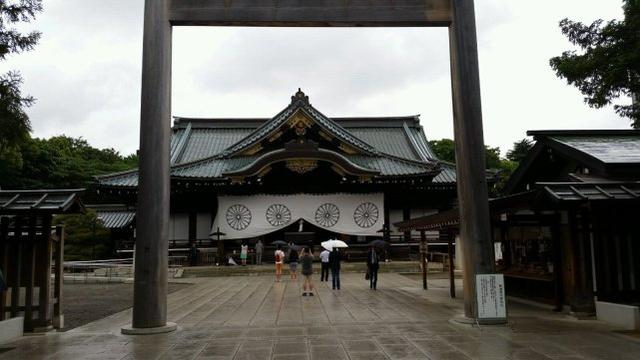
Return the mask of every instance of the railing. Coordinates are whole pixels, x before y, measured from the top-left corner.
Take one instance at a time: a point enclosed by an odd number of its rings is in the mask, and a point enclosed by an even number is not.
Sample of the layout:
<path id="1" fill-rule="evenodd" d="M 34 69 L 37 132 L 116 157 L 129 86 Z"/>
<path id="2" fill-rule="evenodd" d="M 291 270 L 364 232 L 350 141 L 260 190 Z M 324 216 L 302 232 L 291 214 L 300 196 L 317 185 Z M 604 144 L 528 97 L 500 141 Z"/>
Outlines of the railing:
<path id="1" fill-rule="evenodd" d="M 64 262 L 64 277 L 66 282 L 89 282 L 112 283 L 120 283 L 133 278 L 134 272 L 133 258 L 127 258 L 125 259 L 115 259 L 82 261 L 74 261 Z M 186 261 L 186 257 L 180 256 L 169 256 L 169 276 L 173 276 L 177 270 L 183 266 Z"/>

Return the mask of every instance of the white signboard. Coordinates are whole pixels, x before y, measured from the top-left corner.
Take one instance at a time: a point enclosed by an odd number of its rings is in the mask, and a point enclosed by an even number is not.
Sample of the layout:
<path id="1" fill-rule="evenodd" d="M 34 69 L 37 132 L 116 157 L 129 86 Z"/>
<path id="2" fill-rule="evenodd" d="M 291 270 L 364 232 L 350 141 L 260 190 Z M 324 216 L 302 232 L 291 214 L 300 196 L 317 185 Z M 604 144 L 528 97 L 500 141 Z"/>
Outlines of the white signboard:
<path id="1" fill-rule="evenodd" d="M 506 299 L 504 281 L 504 276 L 501 274 L 476 274 L 476 292 L 477 314 L 477 319 L 507 320 Z"/>

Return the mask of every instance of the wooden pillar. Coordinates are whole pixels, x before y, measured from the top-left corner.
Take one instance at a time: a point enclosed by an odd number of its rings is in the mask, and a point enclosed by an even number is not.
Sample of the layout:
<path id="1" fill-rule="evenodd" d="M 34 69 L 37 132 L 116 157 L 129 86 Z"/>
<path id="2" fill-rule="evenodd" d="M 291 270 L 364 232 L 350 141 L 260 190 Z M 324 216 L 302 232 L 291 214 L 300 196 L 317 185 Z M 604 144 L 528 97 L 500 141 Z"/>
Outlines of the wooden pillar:
<path id="1" fill-rule="evenodd" d="M 384 196 L 384 213 L 383 236 L 383 240 L 387 242 L 391 242 L 390 233 L 390 204 L 388 199 L 389 197 L 385 191 Z"/>
<path id="2" fill-rule="evenodd" d="M 197 239 L 197 213 L 195 212 L 189 212 L 188 215 L 188 234 L 189 244 L 196 241 Z M 199 247 L 203 244 L 199 243 L 198 245 Z"/>
<path id="3" fill-rule="evenodd" d="M 555 304 L 554 311 L 562 311 L 564 306 L 564 296 L 563 273 L 563 258 L 561 233 L 559 227 L 560 217 L 556 216 L 551 226 L 552 238 L 553 275 L 554 287 L 554 299 Z"/>
<path id="4" fill-rule="evenodd" d="M 449 265 L 449 270 L 450 292 L 450 298 L 456 298 L 455 281 L 455 271 L 454 263 L 453 238 L 455 238 L 455 234 L 452 230 L 447 233 L 447 245 Z"/>
<path id="5" fill-rule="evenodd" d="M 22 252 L 23 247 L 22 240 L 22 220 L 19 216 L 15 218 L 14 237 L 14 241 L 15 245 L 14 250 L 14 265 L 12 270 L 13 274 L 11 290 L 11 318 L 17 317 L 19 312 L 19 305 L 21 282 L 22 260 Z"/>
<path id="6" fill-rule="evenodd" d="M 583 210 L 578 217 L 575 212 L 570 218 L 572 229 L 573 266 L 574 295 L 571 304 L 571 312 L 580 317 L 581 316 L 593 313 L 595 309 L 592 279 L 590 244 L 590 228 L 587 214 Z M 609 261 L 608 254 L 603 254 L 606 260 Z"/>
<path id="7" fill-rule="evenodd" d="M 56 245 L 55 267 L 54 296 L 56 300 L 54 305 L 53 324 L 55 328 L 60 329 L 64 328 L 63 301 L 63 296 L 64 256 L 64 226 L 56 226 L 55 232 L 57 240 Z"/>
<path id="8" fill-rule="evenodd" d="M 42 229 L 43 234 L 39 245 L 40 251 L 40 280 L 39 301 L 38 314 L 39 312 L 38 326 L 43 328 L 44 330 L 51 325 L 51 311 L 50 307 L 51 291 L 51 271 L 52 255 L 51 232 L 51 215 L 46 215 L 43 220 Z"/>
<path id="9" fill-rule="evenodd" d="M 33 331 L 34 327 L 33 314 L 33 291 L 35 287 L 36 259 L 37 244 L 36 233 L 36 216 L 29 217 L 28 230 L 28 239 L 25 247 L 26 251 L 25 257 L 26 263 L 25 262 L 26 272 L 25 295 L 24 326 L 25 331 Z"/>
<path id="10" fill-rule="evenodd" d="M 421 256 L 420 256 L 422 263 L 421 262 L 423 281 L 423 289 L 426 290 L 428 289 L 427 278 L 428 267 L 427 266 L 427 250 L 428 250 L 427 246 L 427 241 L 426 237 L 425 230 L 420 230 L 421 242 L 420 250 Z"/>
<path id="11" fill-rule="evenodd" d="M 410 220 L 411 216 L 411 213 L 410 208 L 405 207 L 404 209 L 403 207 L 403 221 L 406 221 Z M 411 240 L 411 232 L 410 230 L 408 231 L 404 231 L 403 234 L 404 238 L 404 242 L 409 243 Z"/>
<path id="12" fill-rule="evenodd" d="M 140 156 L 138 197 L 136 255 L 132 328 L 123 328 L 124 333 L 134 333 L 134 329 L 164 328 L 167 324 L 166 320 L 167 304 L 168 238 L 168 232 L 170 201 L 170 133 L 171 111 L 171 59 L 172 29 L 168 19 L 169 0 L 145 0 L 145 12 L 143 46 L 140 140 Z"/>
<path id="13" fill-rule="evenodd" d="M 480 85 L 474 5 L 474 0 L 452 0 L 453 21 L 450 27 L 450 41 L 454 126 L 456 150 L 457 187 L 460 212 L 460 237 L 464 258 L 464 309 L 466 318 L 476 318 L 475 289 L 475 275 L 481 273 L 491 273 L 493 269 L 493 254 L 490 233 L 488 198 L 485 165 L 485 151 L 483 135 Z"/>
<path id="14" fill-rule="evenodd" d="M 1 268 L 6 284 L 8 281 L 7 277 L 8 273 L 9 251 L 10 251 L 8 235 L 8 231 L 9 219 L 5 217 L 0 219 L 0 246 L 2 250 L 1 264 Z M 6 290 L 0 290 L 0 321 L 5 320 L 6 318 Z"/>

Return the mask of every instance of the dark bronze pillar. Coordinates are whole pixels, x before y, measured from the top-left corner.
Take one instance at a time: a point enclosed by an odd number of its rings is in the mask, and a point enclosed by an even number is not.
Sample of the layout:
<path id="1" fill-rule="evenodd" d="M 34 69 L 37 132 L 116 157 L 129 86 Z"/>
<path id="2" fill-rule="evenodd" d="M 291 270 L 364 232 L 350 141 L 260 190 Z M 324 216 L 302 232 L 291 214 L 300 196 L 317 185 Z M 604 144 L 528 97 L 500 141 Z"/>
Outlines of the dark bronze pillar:
<path id="1" fill-rule="evenodd" d="M 482 120 L 481 100 L 475 17 L 473 0 L 452 0 L 453 20 L 450 30 L 450 44 L 454 123 L 454 131 L 456 147 L 457 181 L 458 198 L 460 211 L 460 237 L 464 259 L 464 282 L 465 316 L 469 318 L 476 318 L 475 289 L 475 275 L 481 273 L 490 273 L 493 269 L 493 253 L 490 237 L 488 195 L 485 168 L 485 159 Z"/>

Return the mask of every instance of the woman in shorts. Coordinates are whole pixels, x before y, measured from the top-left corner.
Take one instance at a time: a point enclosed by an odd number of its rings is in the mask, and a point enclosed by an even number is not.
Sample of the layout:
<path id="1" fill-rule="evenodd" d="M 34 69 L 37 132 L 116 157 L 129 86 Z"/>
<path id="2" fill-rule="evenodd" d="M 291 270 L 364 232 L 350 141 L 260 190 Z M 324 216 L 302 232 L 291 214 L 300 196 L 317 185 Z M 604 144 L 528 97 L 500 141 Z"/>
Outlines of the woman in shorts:
<path id="1" fill-rule="evenodd" d="M 276 275 L 276 282 L 280 282 L 280 280 L 282 272 L 283 263 L 285 254 L 284 253 L 280 248 L 279 244 L 274 254 L 275 261 Z"/>
<path id="2" fill-rule="evenodd" d="M 308 247 L 303 249 L 302 255 L 300 259 L 302 270 L 302 275 L 304 276 L 303 291 L 302 296 L 314 296 L 313 292 L 315 289 L 312 279 L 313 271 L 313 262 L 314 258 L 309 248 Z"/>

